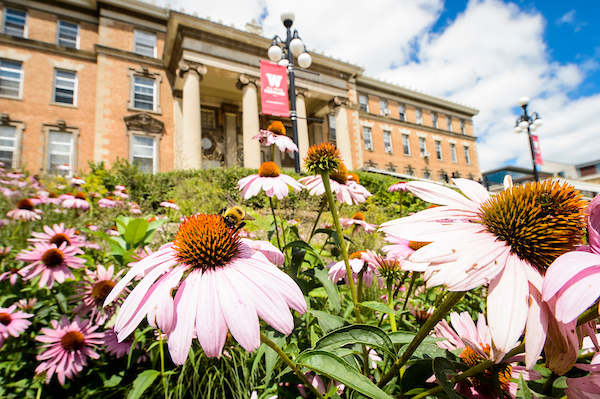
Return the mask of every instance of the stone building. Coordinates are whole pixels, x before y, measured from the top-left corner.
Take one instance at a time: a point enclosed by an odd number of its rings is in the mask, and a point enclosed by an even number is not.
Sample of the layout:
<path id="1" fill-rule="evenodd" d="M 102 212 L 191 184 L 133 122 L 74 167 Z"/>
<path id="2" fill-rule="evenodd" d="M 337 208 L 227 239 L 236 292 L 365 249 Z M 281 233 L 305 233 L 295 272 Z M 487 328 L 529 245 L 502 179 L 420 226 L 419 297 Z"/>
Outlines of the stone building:
<path id="1" fill-rule="evenodd" d="M 281 120 L 291 133 L 291 121 L 262 114 L 260 110 L 259 60 L 266 59 L 271 40 L 263 36 L 260 27 L 250 23 L 244 31 L 204 19 L 133 0 L 2 0 L 0 6 L 0 160 L 15 167 L 25 167 L 33 173 L 56 173 L 58 165 L 68 164 L 74 170 L 85 170 L 89 161 L 111 163 L 121 157 L 136 162 L 143 171 L 154 172 L 178 169 L 241 165 L 255 168 L 272 155 L 251 137 L 274 120 Z M 310 71 L 296 70 L 299 146 L 302 157 L 310 145 L 325 141 L 336 142 L 349 169 L 370 168 L 437 180 L 455 176 L 480 179 L 472 117 L 479 111 L 473 108 L 366 77 L 363 68 L 323 55 L 311 53 L 313 60 Z M 293 157 L 277 153 L 275 161 L 284 166 L 293 167 Z"/>

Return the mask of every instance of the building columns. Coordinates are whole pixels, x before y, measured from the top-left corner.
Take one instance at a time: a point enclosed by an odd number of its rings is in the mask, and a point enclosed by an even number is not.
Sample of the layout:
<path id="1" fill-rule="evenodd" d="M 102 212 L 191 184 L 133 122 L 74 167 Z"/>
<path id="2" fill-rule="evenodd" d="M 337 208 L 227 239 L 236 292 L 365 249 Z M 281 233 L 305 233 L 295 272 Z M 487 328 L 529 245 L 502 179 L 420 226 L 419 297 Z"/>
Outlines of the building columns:
<path id="1" fill-rule="evenodd" d="M 244 167 L 258 169 L 261 165 L 261 155 L 260 142 L 252 138 L 259 133 L 259 116 L 257 90 L 257 86 L 258 78 L 242 74 L 239 78 L 237 85 L 238 89 L 242 89 L 243 119 L 243 163 Z"/>
<path id="2" fill-rule="evenodd" d="M 352 158 L 351 141 L 346 107 L 349 103 L 347 99 L 339 97 L 334 97 L 329 106 L 334 109 L 336 128 L 336 138 L 337 148 L 339 149 L 343 161 L 348 170 L 352 170 L 354 167 Z"/>
<path id="3" fill-rule="evenodd" d="M 225 159 L 225 167 L 238 166 L 237 133 L 237 120 L 238 108 L 239 107 L 223 103 L 222 108 L 224 116 Z"/>
<path id="4" fill-rule="evenodd" d="M 305 97 L 310 94 L 307 89 L 296 88 L 296 111 L 297 117 L 298 139 L 298 144 L 301 168 L 304 169 L 304 157 L 306 156 L 309 146 L 308 126 L 306 116 L 306 108 Z"/>
<path id="5" fill-rule="evenodd" d="M 180 157 L 180 164 L 183 169 L 200 169 L 202 165 L 202 149 L 201 142 L 202 138 L 201 127 L 201 120 L 200 83 L 202 75 L 206 74 L 207 70 L 206 66 L 190 62 L 182 61 L 179 64 L 178 75 L 183 78 L 182 124 L 181 141 L 182 145 L 180 154 L 174 154 Z"/>

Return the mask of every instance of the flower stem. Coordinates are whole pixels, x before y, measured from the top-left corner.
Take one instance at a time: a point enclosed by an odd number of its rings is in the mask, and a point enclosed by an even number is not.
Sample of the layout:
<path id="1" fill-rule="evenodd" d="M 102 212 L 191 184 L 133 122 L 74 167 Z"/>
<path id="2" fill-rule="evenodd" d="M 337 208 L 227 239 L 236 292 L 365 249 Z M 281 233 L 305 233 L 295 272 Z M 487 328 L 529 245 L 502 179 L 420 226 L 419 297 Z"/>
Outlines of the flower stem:
<path id="1" fill-rule="evenodd" d="M 580 326 L 589 322 L 599 317 L 598 306 L 598 301 L 597 301 L 578 317 L 577 326 Z"/>
<path id="2" fill-rule="evenodd" d="M 477 374 L 481 373 L 486 370 L 494 366 L 496 362 L 492 360 L 488 360 L 481 363 L 469 369 L 457 376 L 451 379 L 451 383 L 455 384 Z M 420 399 L 437 393 L 443 391 L 442 385 L 432 388 L 413 397 L 412 399 Z M 517 354 L 522 353 L 525 349 L 525 344 L 521 344 L 521 345 L 515 348 L 505 355 L 504 359 L 509 359 Z"/>
<path id="3" fill-rule="evenodd" d="M 394 307 L 393 284 L 393 278 L 388 278 L 387 281 L 387 292 L 388 308 L 389 306 L 392 311 L 394 311 Z M 395 313 L 390 313 L 389 316 L 390 324 L 392 333 L 397 331 L 396 322 L 396 317 Z"/>
<path id="4" fill-rule="evenodd" d="M 278 247 L 281 251 L 282 249 L 282 247 L 280 241 L 278 227 L 277 223 L 276 218 L 272 197 L 269 197 L 270 204 L 274 220 L 276 236 L 277 240 Z"/>
<path id="5" fill-rule="evenodd" d="M 410 283 L 409 285 L 409 289 L 407 290 L 405 300 L 402 309 L 403 311 L 406 310 L 410 296 L 414 287 L 417 276 L 418 273 L 413 271 L 411 277 Z M 401 320 L 403 317 L 404 313 L 400 314 Z"/>
<path id="6" fill-rule="evenodd" d="M 350 266 L 344 238 L 335 205 L 329 179 L 329 172 L 323 171 L 321 175 L 325 190 L 325 194 L 329 203 L 329 207 L 331 212 L 336 229 L 339 243 L 345 265 L 347 276 L 348 285 L 350 289 L 355 309 L 357 323 L 361 322 L 360 308 L 358 304 L 358 300 L 352 275 L 352 271 Z"/>
<path id="7" fill-rule="evenodd" d="M 264 343 L 276 352 L 286 365 L 290 367 L 296 374 L 307 388 L 317 397 L 322 399 L 324 398 L 316 389 L 307 379 L 306 377 L 297 366 L 285 353 L 281 348 L 267 337 L 265 336 L 263 332 L 260 332 L 260 337 L 262 342 Z"/>
<path id="8" fill-rule="evenodd" d="M 276 201 L 281 226 L 282 230 L 282 239 L 284 248 L 287 244 L 286 243 L 286 237 L 285 239 L 286 234 L 284 233 L 286 233 L 283 226 L 283 219 L 281 215 L 281 211 L 280 207 L 279 200 L 276 199 L 275 201 Z"/>
<path id="9" fill-rule="evenodd" d="M 159 347 L 161 366 L 161 377 L 165 394 L 165 399 L 168 399 L 168 393 L 167 384 L 165 376 L 164 357 L 164 353 L 163 342 L 162 333 L 159 329 L 159 336 L 160 338 L 159 343 Z"/>
<path id="10" fill-rule="evenodd" d="M 392 366 L 390 370 L 383 376 L 377 385 L 381 388 L 387 384 L 398 372 L 410 358 L 421 343 L 440 320 L 444 318 L 453 307 L 463 298 L 467 291 L 462 291 L 460 292 L 450 292 L 447 296 L 442 304 L 438 307 L 427 321 L 421 327 L 414 338 L 400 357 Z"/>
<path id="11" fill-rule="evenodd" d="M 315 221 L 309 237 L 308 244 L 311 241 L 314 235 L 317 228 L 318 222 L 327 202 L 328 201 L 322 200 L 321 203 L 320 207 L 319 212 Z"/>

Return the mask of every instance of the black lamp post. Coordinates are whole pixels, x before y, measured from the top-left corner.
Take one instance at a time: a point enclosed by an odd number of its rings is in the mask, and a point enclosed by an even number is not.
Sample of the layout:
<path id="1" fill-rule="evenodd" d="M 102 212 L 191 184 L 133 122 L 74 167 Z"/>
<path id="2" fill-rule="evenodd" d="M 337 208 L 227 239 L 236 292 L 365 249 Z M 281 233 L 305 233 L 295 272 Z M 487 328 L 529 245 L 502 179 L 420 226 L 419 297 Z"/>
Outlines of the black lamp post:
<path id="1" fill-rule="evenodd" d="M 527 131 L 532 159 L 533 169 L 533 173 L 535 181 L 536 182 L 540 181 L 539 180 L 538 172 L 536 166 L 533 142 L 530 134 L 542 125 L 542 119 L 535 111 L 530 117 L 527 113 L 527 106 L 530 100 L 528 97 L 521 97 L 518 102 L 523 110 L 523 114 L 516 120 L 515 133 L 519 133 Z"/>
<path id="2" fill-rule="evenodd" d="M 309 68 L 313 60 L 306 50 L 305 45 L 299 37 L 297 30 L 291 31 L 291 27 L 294 21 L 294 14 L 291 12 L 285 12 L 281 15 L 281 19 L 287 31 L 286 40 L 284 41 L 277 35 L 273 38 L 271 46 L 268 50 L 268 56 L 271 61 L 276 62 L 282 66 L 286 66 L 288 70 L 290 85 L 289 84 L 290 106 L 291 104 L 290 117 L 292 122 L 293 138 L 294 143 L 298 146 L 298 132 L 296 102 L 294 64 L 294 56 L 298 56 L 298 65 L 302 68 Z M 299 153 L 294 157 L 296 173 L 300 173 L 300 155 Z"/>

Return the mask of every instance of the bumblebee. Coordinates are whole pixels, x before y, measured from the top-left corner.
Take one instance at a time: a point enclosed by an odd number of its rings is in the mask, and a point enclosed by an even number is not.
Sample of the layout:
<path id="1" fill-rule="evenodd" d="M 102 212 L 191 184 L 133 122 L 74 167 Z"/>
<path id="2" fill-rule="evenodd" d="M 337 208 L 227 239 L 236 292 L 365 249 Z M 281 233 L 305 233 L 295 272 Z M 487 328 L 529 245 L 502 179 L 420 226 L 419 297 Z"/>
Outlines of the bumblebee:
<path id="1" fill-rule="evenodd" d="M 229 205 L 229 209 L 223 208 L 220 213 L 223 219 L 228 226 L 233 229 L 239 230 L 245 226 L 244 220 L 256 220 L 251 216 L 228 195 L 227 196 Z"/>

